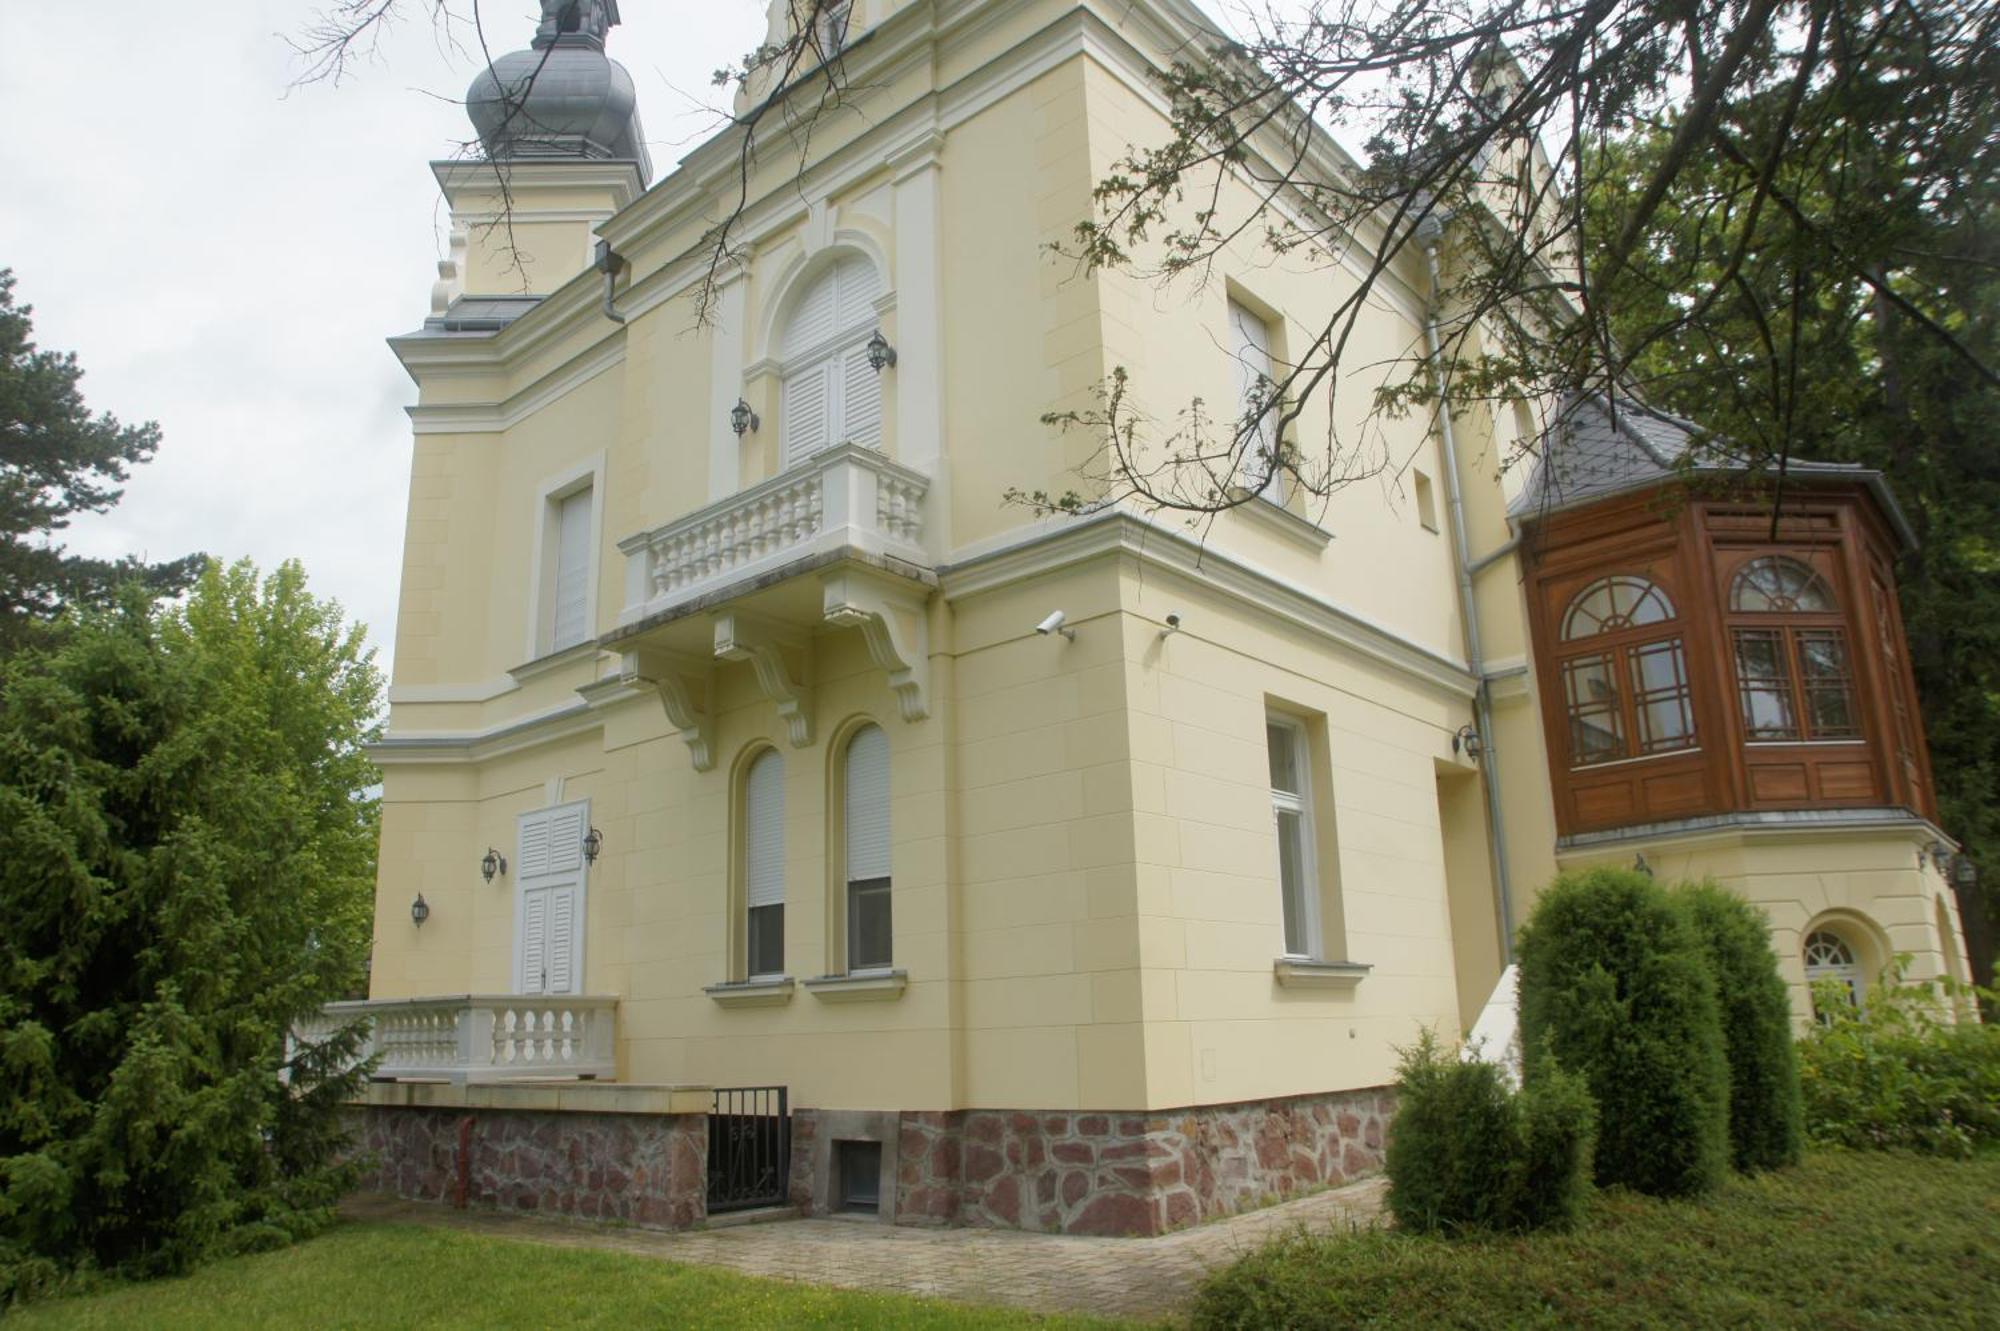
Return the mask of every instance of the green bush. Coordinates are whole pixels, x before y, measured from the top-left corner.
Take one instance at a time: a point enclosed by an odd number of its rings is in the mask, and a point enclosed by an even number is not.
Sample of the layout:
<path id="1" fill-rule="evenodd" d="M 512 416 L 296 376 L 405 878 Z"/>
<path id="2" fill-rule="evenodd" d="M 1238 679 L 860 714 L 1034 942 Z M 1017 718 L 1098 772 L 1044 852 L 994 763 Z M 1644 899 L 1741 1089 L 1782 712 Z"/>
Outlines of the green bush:
<path id="1" fill-rule="evenodd" d="M 1855 1008 L 1843 987 L 1828 983 L 1816 997 L 1822 1023 L 1798 1043 L 1806 1132 L 1816 1143 L 1863 1149 L 1910 1149 L 1936 1154 L 1963 1156 L 2000 1143 L 2000 1027 L 1978 1023 L 1972 999 L 1978 994 L 1960 985 L 1904 984 L 1901 958 L 1868 993 L 1865 1006 Z M 1955 1024 L 1946 1019 L 1953 1004 L 1969 1018 Z"/>
<path id="2" fill-rule="evenodd" d="M 1568 1226 L 1577 1219 L 1588 1196 L 1595 1110 L 1580 1080 L 1550 1068 L 1533 1089 L 1516 1095 L 1494 1064 L 1460 1061 L 1428 1032 L 1404 1055 L 1400 1073 L 1397 1110 L 1388 1149 L 1389 1207 L 1401 1228 L 1414 1232 L 1527 1229 Z"/>
<path id="3" fill-rule="evenodd" d="M 1739 896 L 1711 882 L 1681 885 L 1674 893 L 1704 945 L 1717 990 L 1729 1073 L 1729 1135 L 1732 1165 L 1740 1171 L 1751 1172 L 1795 1164 L 1800 1158 L 1803 1140 L 1802 1108 L 1790 995 L 1771 945 L 1768 923 L 1761 911 Z"/>
<path id="4" fill-rule="evenodd" d="M 1728 1171 L 1728 1072 L 1714 978 L 1688 915 L 1649 877 L 1630 871 L 1595 870 L 1560 877 L 1544 891 L 1519 943 L 1521 1034 L 1531 1086 L 1544 1071 L 1546 1057 L 1583 1078 L 1598 1109 L 1595 1181 L 1661 1196 L 1691 1195 L 1712 1189 Z"/>

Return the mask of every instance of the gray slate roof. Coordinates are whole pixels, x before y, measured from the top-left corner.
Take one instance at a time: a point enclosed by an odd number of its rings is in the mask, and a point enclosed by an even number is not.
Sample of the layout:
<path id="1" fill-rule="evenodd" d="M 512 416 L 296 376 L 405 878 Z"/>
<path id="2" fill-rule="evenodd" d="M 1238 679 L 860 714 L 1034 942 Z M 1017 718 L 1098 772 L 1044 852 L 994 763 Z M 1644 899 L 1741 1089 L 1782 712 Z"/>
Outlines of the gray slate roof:
<path id="1" fill-rule="evenodd" d="M 1518 524 L 1615 496 L 1649 489 L 1688 474 L 1721 475 L 1750 470 L 1748 459 L 1723 439 L 1707 435 L 1693 423 L 1627 398 L 1613 403 L 1601 395 L 1577 396 L 1568 401 L 1544 434 L 1530 480 L 1509 509 L 1509 520 Z M 1790 480 L 1807 482 L 1839 480 L 1868 487 L 1903 540 L 1914 547 L 1915 533 L 1880 473 L 1860 465 L 1790 459 L 1785 468 Z"/>

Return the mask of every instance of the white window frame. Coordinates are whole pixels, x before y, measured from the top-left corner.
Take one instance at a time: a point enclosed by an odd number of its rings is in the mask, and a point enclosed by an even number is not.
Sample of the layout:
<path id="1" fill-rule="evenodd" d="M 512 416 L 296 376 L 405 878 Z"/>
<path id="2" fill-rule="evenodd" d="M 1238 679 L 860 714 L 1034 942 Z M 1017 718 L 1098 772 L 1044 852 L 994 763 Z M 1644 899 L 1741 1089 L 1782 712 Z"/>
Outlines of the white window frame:
<path id="1" fill-rule="evenodd" d="M 512 869 L 513 899 L 513 930 L 508 993 L 526 989 L 520 982 L 525 950 L 526 897 L 529 891 L 539 889 L 550 880 L 574 878 L 577 893 L 576 922 L 572 952 L 574 983 L 571 996 L 588 993 L 586 983 L 589 862 L 579 843 L 576 869 L 545 875 L 530 875 L 523 847 L 525 828 L 532 819 L 550 818 L 566 809 L 578 811 L 579 836 L 587 834 L 591 826 L 590 801 L 586 799 L 552 804 L 517 815 Z"/>
<path id="2" fill-rule="evenodd" d="M 1276 845 L 1281 920 L 1281 957 L 1294 960 L 1321 960 L 1325 947 L 1321 924 L 1320 882 L 1312 788 L 1310 731 L 1299 719 L 1271 711 L 1267 715 L 1266 765 L 1269 770 L 1268 729 L 1281 729 L 1290 733 L 1293 742 L 1294 774 L 1299 790 L 1292 792 L 1271 788 L 1273 836 L 1282 837 L 1280 814 L 1291 813 L 1298 815 L 1299 838 L 1298 859 L 1301 878 L 1302 930 L 1309 950 L 1292 951 L 1284 914 L 1286 907 L 1282 844 Z"/>
<path id="3" fill-rule="evenodd" d="M 1236 381 L 1234 429 L 1241 429 L 1252 400 L 1251 395 L 1260 382 L 1276 387 L 1276 329 L 1272 319 L 1234 293 L 1227 300 L 1231 360 Z M 1262 475 L 1246 470 L 1241 487 L 1261 499 L 1281 507 L 1287 502 L 1286 474 L 1278 460 L 1283 456 L 1283 442 L 1279 435 L 1281 413 L 1276 399 L 1269 403 L 1258 422 L 1259 443 L 1271 456 Z M 1256 466 L 1260 459 L 1246 455 L 1245 469 Z M 1253 339 L 1247 335 L 1254 327 L 1259 338 Z"/>
<path id="4" fill-rule="evenodd" d="M 894 841 L 893 788 L 894 752 L 885 729 L 873 721 L 856 727 L 841 746 L 841 781 L 842 855 L 839 867 L 841 887 L 840 900 L 843 972 L 852 975 L 882 974 L 894 969 L 895 946 L 893 848 Z M 883 873 L 855 877 L 853 828 L 854 820 L 853 785 L 854 745 L 870 731 L 879 737 L 885 752 L 883 771 L 884 820 L 888 837 L 884 851 L 890 861 L 882 865 Z M 888 959 L 857 966 L 854 956 L 855 887 L 880 882 L 888 896 L 890 942 Z"/>
<path id="5" fill-rule="evenodd" d="M 1867 985 L 1860 959 L 1861 954 L 1852 941 L 1835 929 L 1822 923 L 1806 932 L 1801 941 L 1801 956 L 1808 992 L 1820 981 L 1835 980 L 1844 983 L 1848 988 L 1852 1002 L 1858 1008 L 1865 1003 Z M 1824 934 L 1845 953 L 1849 960 L 1843 963 L 1815 963 L 1806 959 L 1814 940 Z"/>
<path id="6" fill-rule="evenodd" d="M 524 662 L 531 663 L 559 653 L 554 647 L 554 602 L 560 534 L 561 501 L 588 487 L 591 494 L 590 536 L 585 599 L 586 637 L 579 643 L 560 649 L 566 653 L 595 640 L 602 565 L 605 456 L 601 453 L 544 479 L 537 489 Z"/>

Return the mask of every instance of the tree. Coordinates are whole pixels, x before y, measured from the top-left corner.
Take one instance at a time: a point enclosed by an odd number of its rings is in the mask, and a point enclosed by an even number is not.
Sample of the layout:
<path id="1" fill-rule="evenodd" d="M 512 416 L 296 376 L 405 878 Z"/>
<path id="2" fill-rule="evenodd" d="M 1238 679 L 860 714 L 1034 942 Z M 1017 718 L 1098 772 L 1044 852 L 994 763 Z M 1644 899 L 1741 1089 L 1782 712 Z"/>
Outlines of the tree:
<path id="1" fill-rule="evenodd" d="M 157 424 L 126 425 L 110 414 L 91 415 L 78 388 L 82 373 L 73 354 L 42 350 L 32 340 L 32 307 L 14 305 L 14 273 L 0 268 L 0 653 L 21 643 L 72 605 L 104 605 L 126 582 L 137 581 L 157 594 L 172 594 L 186 587 L 200 565 L 198 555 L 154 566 L 132 558 L 108 562 L 69 554 L 48 538 L 80 513 L 104 513 L 120 499 L 130 466 L 151 460 L 161 438 Z"/>
<path id="2" fill-rule="evenodd" d="M 357 987 L 370 944 L 376 805 L 365 793 L 377 778 L 361 746 L 374 734 L 382 686 L 358 629 L 343 625 L 337 605 L 312 598 L 296 563 L 264 578 L 244 564 L 207 567 L 185 605 L 161 606 L 135 590 L 110 609 L 81 611 L 51 651 L 16 655 L 0 667 L 0 1009 L 0 1306 L 79 1268 L 145 1275 L 182 1270 L 209 1254 L 279 1243 L 323 1225 L 351 1173 L 338 1162 L 340 1103 L 357 1088 L 356 1029 L 288 1056 L 286 1035 L 298 1019 Z"/>

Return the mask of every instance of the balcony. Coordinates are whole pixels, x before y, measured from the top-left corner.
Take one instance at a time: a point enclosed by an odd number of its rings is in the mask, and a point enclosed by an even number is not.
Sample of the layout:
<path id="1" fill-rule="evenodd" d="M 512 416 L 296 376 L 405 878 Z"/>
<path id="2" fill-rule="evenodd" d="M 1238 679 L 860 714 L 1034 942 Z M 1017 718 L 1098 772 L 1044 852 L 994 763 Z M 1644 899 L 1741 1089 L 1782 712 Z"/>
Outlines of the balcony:
<path id="1" fill-rule="evenodd" d="M 458 1084 L 557 1079 L 615 1079 L 618 998 L 605 996 L 464 996 L 347 1002 L 328 1004 L 316 1018 L 299 1023 L 293 1040 L 310 1044 L 360 1016 L 371 1020 L 361 1057 L 379 1057 L 373 1075 L 377 1080 L 427 1080 Z"/>
<path id="2" fill-rule="evenodd" d="M 622 627 L 723 599 L 722 593 L 764 585 L 788 574 L 848 556 L 894 568 L 892 560 L 924 570 L 933 562 L 925 547 L 925 505 L 930 479 L 866 447 L 850 444 L 830 449 L 761 483 L 658 528 L 626 538 L 618 546 L 627 559 L 626 602 L 619 619 Z"/>

